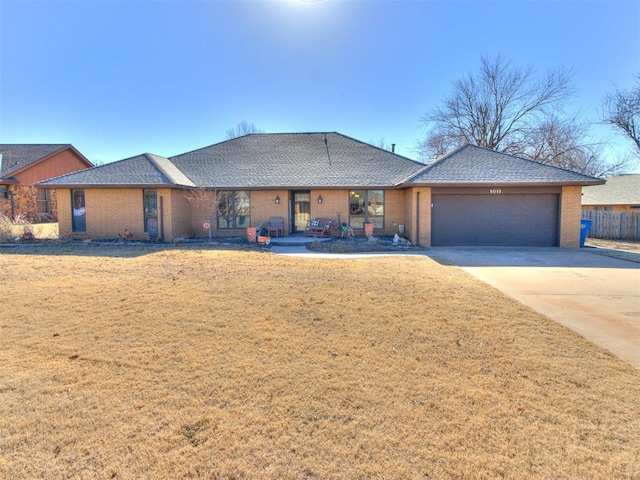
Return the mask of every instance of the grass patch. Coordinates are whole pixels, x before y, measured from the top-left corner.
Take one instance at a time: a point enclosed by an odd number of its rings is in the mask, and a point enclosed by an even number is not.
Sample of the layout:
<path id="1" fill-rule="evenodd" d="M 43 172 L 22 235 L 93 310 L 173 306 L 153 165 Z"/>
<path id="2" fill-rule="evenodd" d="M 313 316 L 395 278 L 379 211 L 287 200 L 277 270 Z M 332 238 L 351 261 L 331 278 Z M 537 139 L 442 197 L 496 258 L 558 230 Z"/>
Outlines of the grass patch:
<path id="1" fill-rule="evenodd" d="M 288 258 L 269 253 L 143 247 L 36 249 L 0 253 L 0 295 L 5 304 L 0 323 L 0 478 L 204 478 L 211 479 L 386 478 L 637 478 L 640 474 L 640 371 L 457 269 L 417 256 L 350 259 Z"/>

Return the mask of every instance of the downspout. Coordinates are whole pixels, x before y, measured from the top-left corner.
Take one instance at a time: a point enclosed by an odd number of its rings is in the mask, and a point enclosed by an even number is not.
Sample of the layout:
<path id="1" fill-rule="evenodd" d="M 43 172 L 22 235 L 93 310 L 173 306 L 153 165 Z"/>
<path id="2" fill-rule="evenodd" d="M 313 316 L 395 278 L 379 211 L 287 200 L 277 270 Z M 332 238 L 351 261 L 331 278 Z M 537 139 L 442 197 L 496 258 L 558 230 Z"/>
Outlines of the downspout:
<path id="1" fill-rule="evenodd" d="M 417 192 L 416 201 L 417 202 L 416 209 L 416 243 L 419 247 L 420 243 L 420 192 Z"/>

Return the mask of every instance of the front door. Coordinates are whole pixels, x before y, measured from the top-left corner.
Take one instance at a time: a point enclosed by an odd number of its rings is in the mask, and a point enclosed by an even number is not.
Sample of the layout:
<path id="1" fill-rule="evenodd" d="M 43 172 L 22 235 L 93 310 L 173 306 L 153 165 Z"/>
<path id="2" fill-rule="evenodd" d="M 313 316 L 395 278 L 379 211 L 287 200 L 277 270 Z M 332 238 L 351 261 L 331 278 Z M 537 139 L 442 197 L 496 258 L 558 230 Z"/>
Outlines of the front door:
<path id="1" fill-rule="evenodd" d="M 293 222 L 291 232 L 303 232 L 310 220 L 310 191 L 294 191 L 292 198 Z"/>

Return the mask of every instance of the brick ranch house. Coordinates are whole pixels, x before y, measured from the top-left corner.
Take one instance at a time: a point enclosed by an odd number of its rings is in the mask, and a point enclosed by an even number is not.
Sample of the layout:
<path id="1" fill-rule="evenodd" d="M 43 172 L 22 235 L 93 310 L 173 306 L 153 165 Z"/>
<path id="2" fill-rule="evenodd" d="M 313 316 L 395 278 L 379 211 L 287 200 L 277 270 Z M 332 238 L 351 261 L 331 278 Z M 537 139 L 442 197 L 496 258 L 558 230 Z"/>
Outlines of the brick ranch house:
<path id="1" fill-rule="evenodd" d="M 27 220 L 33 223 L 55 221 L 57 217 L 57 198 L 55 189 L 45 188 L 34 186 L 37 182 L 65 174 L 92 167 L 94 165 L 71 145 L 65 144 L 0 144 L 0 213 L 10 217 L 25 216 Z"/>
<path id="2" fill-rule="evenodd" d="M 361 234 L 364 222 L 374 223 L 374 234 L 393 234 L 403 227 L 412 243 L 427 246 L 450 245 L 529 245 L 579 247 L 582 186 L 605 183 L 599 179 L 470 145 L 459 148 L 431 164 L 425 165 L 338 133 L 251 134 L 169 158 L 145 154 L 41 182 L 40 187 L 58 189 L 60 231 L 81 238 L 115 238 L 127 228 L 138 240 L 158 236 L 159 242 L 204 235 L 202 221 L 210 221 L 213 234 L 221 236 L 244 235 L 246 227 L 267 223 L 270 217 L 284 217 L 284 235 L 302 232 L 312 218 L 331 218 L 335 224 L 345 222 Z M 196 188 L 216 191 L 219 208 L 212 208 L 211 218 L 203 218 L 185 197 Z"/>

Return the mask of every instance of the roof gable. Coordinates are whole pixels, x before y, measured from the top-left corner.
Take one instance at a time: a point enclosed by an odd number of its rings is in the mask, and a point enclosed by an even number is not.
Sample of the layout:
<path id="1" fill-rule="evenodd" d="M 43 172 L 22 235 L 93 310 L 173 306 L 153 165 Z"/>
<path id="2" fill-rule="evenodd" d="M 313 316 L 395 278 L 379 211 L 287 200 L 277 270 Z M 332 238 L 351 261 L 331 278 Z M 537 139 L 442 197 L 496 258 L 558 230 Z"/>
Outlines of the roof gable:
<path id="1" fill-rule="evenodd" d="M 66 149 L 70 149 L 90 167 L 92 163 L 87 159 L 70 144 L 0 144 L 0 153 L 1 157 L 0 166 L 0 178 L 8 178 L 22 170 L 36 164 L 57 153 Z"/>
<path id="2" fill-rule="evenodd" d="M 484 148 L 466 144 L 425 167 L 407 180 L 407 184 L 425 184 L 437 186 L 462 185 L 503 185 L 507 184 L 520 185 L 588 185 L 604 183 L 604 181 L 587 175 L 539 163 L 534 161 Z"/>
<path id="3" fill-rule="evenodd" d="M 604 185 L 589 186 L 583 188 L 582 205 L 640 205 L 640 174 L 629 174 L 609 178 Z"/>

